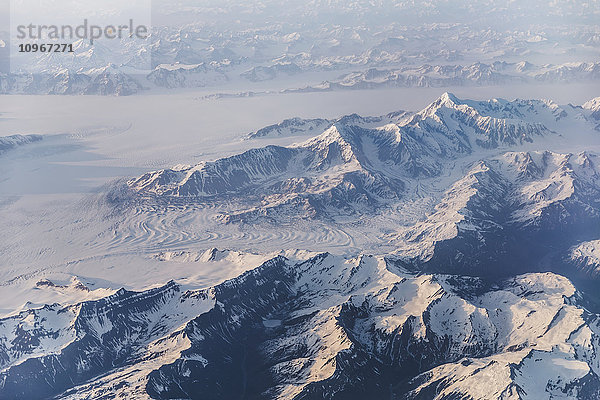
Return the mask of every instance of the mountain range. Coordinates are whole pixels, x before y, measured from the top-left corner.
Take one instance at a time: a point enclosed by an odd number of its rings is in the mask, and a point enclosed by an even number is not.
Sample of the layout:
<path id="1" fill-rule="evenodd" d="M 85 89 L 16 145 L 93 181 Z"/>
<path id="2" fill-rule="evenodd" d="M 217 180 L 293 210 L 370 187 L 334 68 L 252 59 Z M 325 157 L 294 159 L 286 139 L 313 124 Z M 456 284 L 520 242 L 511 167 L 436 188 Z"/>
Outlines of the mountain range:
<path id="1" fill-rule="evenodd" d="M 85 300 L 24 307 L 0 318 L 0 397 L 19 399 L 41 398 L 268 399 L 353 399 L 376 398 L 411 399 L 594 399 L 600 397 L 600 298 L 596 295 L 600 264 L 600 163 L 599 98 L 581 105 L 560 105 L 548 100 L 464 100 L 446 92 L 418 113 L 402 111 L 374 117 L 351 115 L 335 119 L 289 119 L 243 137 L 247 145 L 285 136 L 298 141 L 294 145 L 258 147 L 230 157 L 146 173 L 114 186 L 103 200 L 121 222 L 109 225 L 112 233 L 135 222 L 156 241 L 152 218 L 170 216 L 196 228 L 192 217 L 214 207 L 214 223 L 223 228 L 274 232 L 290 225 L 300 230 L 312 223 L 370 234 L 380 230 L 369 250 L 351 254 L 283 249 L 271 254 L 250 255 L 239 249 L 186 250 L 188 231 L 170 248 L 148 255 L 147 262 L 174 269 L 180 278 L 154 284 L 142 290 L 113 290 L 93 298 L 85 296 L 99 289 L 77 276 L 77 262 L 67 268 L 73 279 L 67 284 L 47 278 L 37 280 L 34 290 L 79 292 Z M 226 268 L 227 263 L 243 266 L 239 276 L 204 286 L 189 278 L 183 264 L 197 275 L 215 268 Z M 408 213 L 409 224 L 397 224 L 398 217 Z M 411 214 L 420 201 L 429 205 Z"/>
<path id="2" fill-rule="evenodd" d="M 174 282 L 143 292 L 119 291 L 103 299 L 67 306 L 57 304 L 23 312 L 0 320 L 0 366 L 0 394 L 13 399 L 54 398 L 72 399 L 111 396 L 164 399 L 181 398 L 221 399 L 226 398 L 334 399 L 385 398 L 421 399 L 472 398 L 535 399 L 556 397 L 592 399 L 600 393 L 598 354 L 600 328 L 597 315 L 589 311 L 581 294 L 566 278 L 550 273 L 530 273 L 492 283 L 480 278 L 409 273 L 392 257 L 362 256 L 348 260 L 324 252 L 299 261 L 278 256 L 239 277 L 213 287 L 197 290 L 187 289 Z"/>

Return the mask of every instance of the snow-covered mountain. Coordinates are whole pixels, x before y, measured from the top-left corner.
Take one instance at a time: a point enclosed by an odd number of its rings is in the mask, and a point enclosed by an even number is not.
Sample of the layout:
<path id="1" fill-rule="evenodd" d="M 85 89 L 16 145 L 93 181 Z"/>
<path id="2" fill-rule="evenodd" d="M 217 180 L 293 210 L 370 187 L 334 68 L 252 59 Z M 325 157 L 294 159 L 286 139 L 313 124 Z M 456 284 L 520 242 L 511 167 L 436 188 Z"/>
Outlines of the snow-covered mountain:
<path id="1" fill-rule="evenodd" d="M 121 290 L 104 299 L 66 306 L 52 305 L 25 311 L 0 320 L 0 396 L 15 399 L 46 398 L 97 398 L 108 392 L 129 398 L 267 398 L 271 399 L 383 397 L 406 398 L 543 398 L 560 393 L 569 398 L 593 399 L 600 389 L 597 354 L 600 349 L 598 318 L 583 306 L 581 295 L 567 279 L 550 273 L 520 275 L 491 285 L 484 280 L 446 275 L 411 274 L 399 268 L 394 258 L 362 256 L 350 260 L 324 253 L 299 262 L 277 256 L 256 269 L 209 289 L 189 290 L 174 282 L 141 293 Z"/>
<path id="2" fill-rule="evenodd" d="M 585 103 L 582 107 L 590 112 L 589 117 L 591 120 L 597 123 L 596 128 L 598 130 L 600 130 L 600 97 L 597 97 Z"/>
<path id="3" fill-rule="evenodd" d="M 306 119 L 296 117 L 284 120 L 280 123 L 271 125 L 250 133 L 245 137 L 248 139 L 291 137 L 299 136 L 312 137 L 323 132 L 335 124 L 340 125 L 349 125 L 364 128 L 376 128 L 388 124 L 401 122 L 408 118 L 413 113 L 403 110 L 388 113 L 386 116 L 375 116 L 363 117 L 356 114 L 351 114 L 332 120 L 320 118 Z"/>
<path id="4" fill-rule="evenodd" d="M 94 68 L 85 72 L 84 76 L 90 77 L 90 81 L 84 90 L 84 94 L 115 95 L 130 95 L 141 91 L 143 88 L 138 80 L 122 72 L 113 64 L 109 64 L 101 68 Z"/>
<path id="5" fill-rule="evenodd" d="M 568 255 L 567 261 L 575 265 L 575 267 L 583 271 L 584 273 L 595 276 L 600 272 L 600 240 L 593 240 L 588 242 L 583 242 L 573 247 L 570 251 Z"/>
<path id="6" fill-rule="evenodd" d="M 23 272 L 6 280 L 13 291 L 35 291 L 34 302 L 7 309 L 0 321 L 0 398 L 98 398 L 115 395 L 133 399 L 156 398 L 356 399 L 369 398 L 432 399 L 466 398 L 481 399 L 595 399 L 600 395 L 598 282 L 600 223 L 600 137 L 596 127 L 597 101 L 565 106 L 544 100 L 462 100 L 447 92 L 424 109 L 414 113 L 398 112 L 379 117 L 346 116 L 338 119 L 290 119 L 261 131 L 243 144 L 289 135 L 303 140 L 290 146 L 266 146 L 212 161 L 151 172 L 112 187 L 85 203 L 85 214 L 61 233 L 91 249 L 90 257 Z M 299 235 L 323 228 L 327 229 L 303 249 L 295 250 Z M 241 245 L 224 250 L 202 248 L 200 243 L 224 243 L 233 237 Z M 327 240 L 341 241 L 346 255 L 320 250 Z M 120 290 L 115 277 L 131 269 L 123 280 L 135 280 L 139 286 Z M 276 247 L 264 252 L 253 249 L 266 241 Z M 142 253 L 143 269 L 128 264 Z M 153 271 L 138 280 L 138 271 Z"/>
<path id="7" fill-rule="evenodd" d="M 51 72 L 35 73 L 0 74 L 0 94 L 36 94 L 65 95 L 110 95 L 123 96 L 135 94 L 144 89 L 139 79 L 123 72 L 113 64 L 109 64 L 102 67 L 74 72 L 68 69 L 59 69 Z"/>
<path id="8" fill-rule="evenodd" d="M 9 136 L 0 136 L 0 155 L 8 151 L 17 147 L 42 140 L 43 137 L 40 135 L 13 135 Z"/>
<path id="9" fill-rule="evenodd" d="M 124 36 L 119 39 L 75 40 L 71 43 L 73 52 L 38 52 L 27 54 L 16 51 L 10 52 L 9 32 L 0 32 L 0 52 L 11 58 L 12 68 L 2 68 L 2 72 L 13 71 L 7 76 L 2 76 L 2 93 L 48 94 L 46 81 L 58 72 L 66 69 L 73 75 L 113 64 L 144 88 L 177 90 L 183 87 L 195 88 L 234 82 L 228 89 L 245 92 L 299 90 L 335 90 L 389 87 L 442 87 L 553 83 L 596 82 L 599 77 L 596 48 L 600 40 L 596 27 L 596 13 L 586 4 L 537 2 L 511 10 L 494 1 L 428 3 L 425 8 L 411 1 L 356 4 L 336 1 L 328 5 L 314 1 L 302 2 L 285 0 L 278 2 L 263 2 L 259 5 L 208 2 L 200 4 L 166 1 L 153 9 L 153 23 L 146 38 Z M 9 83 L 20 78 L 32 72 L 42 82 L 26 91 Z M 75 92 L 57 88 L 52 94 L 71 94 Z M 524 26 L 522 22 L 536 19 L 535 27 Z M 122 95 L 128 91 L 107 93 Z M 115 13 L 108 9 L 98 13 Z M 183 68 L 164 68 L 178 65 Z M 95 94 L 104 92 L 87 90 Z"/>
<path id="10" fill-rule="evenodd" d="M 158 86 L 169 88 L 198 87 L 212 86 L 227 82 L 229 78 L 218 66 L 208 66 L 204 64 L 188 65 L 178 64 L 172 65 L 159 65 L 146 77 L 149 81 Z"/>
<path id="11" fill-rule="evenodd" d="M 467 273 L 478 275 L 503 275 L 525 270 L 543 270 L 553 265 L 555 269 L 562 264 L 556 255 L 564 256 L 570 248 L 584 238 L 597 238 L 600 222 L 600 157 L 583 152 L 578 154 L 560 154 L 547 152 L 508 152 L 497 158 L 478 162 L 464 176 L 450 187 L 436 206 L 436 211 L 425 220 L 407 229 L 401 236 L 399 253 L 420 267 L 438 271 Z M 581 267 L 586 273 L 593 272 L 593 268 Z"/>
<path id="12" fill-rule="evenodd" d="M 600 63 L 574 62 L 556 65 L 535 65 L 526 61 L 518 62 L 496 61 L 488 64 L 479 62 L 469 65 L 453 65 L 449 64 L 435 65 L 427 64 L 416 66 L 403 66 L 399 68 L 389 69 L 371 68 L 342 75 L 337 79 L 323 82 L 317 85 L 308 86 L 296 91 L 319 91 L 368 89 L 396 87 L 439 87 L 462 86 L 487 86 L 542 83 L 564 83 L 597 81 L 600 77 Z"/>
<path id="13" fill-rule="evenodd" d="M 301 143 L 287 147 L 269 146 L 196 166 L 150 172 L 127 183 L 131 191 L 146 201 L 217 203 L 225 201 L 230 205 L 221 209 L 217 217 L 222 223 L 279 223 L 313 219 L 333 222 L 344 216 L 358 217 L 392 215 L 404 209 L 401 205 L 426 196 L 434 206 L 425 218 L 403 227 L 386 227 L 397 231 L 387 236 L 408 267 L 435 272 L 480 275 L 505 275 L 546 269 L 573 271 L 573 263 L 565 263 L 569 249 L 582 241 L 596 240 L 600 233 L 600 162 L 596 153 L 588 151 L 565 153 L 536 149 L 585 139 L 597 150 L 593 100 L 582 107 L 557 105 L 551 101 L 494 99 L 489 101 L 462 100 L 446 92 L 422 111 L 413 114 L 395 113 L 382 117 L 346 116 L 335 121 L 321 134 Z M 316 125 L 330 125 L 330 121 L 293 119 L 266 128 L 257 136 L 289 134 L 295 129 L 304 134 Z M 584 136 L 574 136 L 573 127 L 585 131 Z M 591 268 L 575 267 L 587 274 Z"/>
<path id="14" fill-rule="evenodd" d="M 241 76 L 253 82 L 257 82 L 270 80 L 274 79 L 279 75 L 283 74 L 288 75 L 294 75 L 302 72 L 302 69 L 297 65 L 291 62 L 286 63 L 279 63 L 265 67 L 266 66 L 257 66 L 250 69 L 242 73 Z"/>
<path id="15" fill-rule="evenodd" d="M 314 135 L 324 131 L 333 124 L 333 121 L 321 118 L 309 119 L 305 119 L 294 117 L 283 121 L 280 123 L 267 126 L 247 135 L 247 139 L 266 138 L 270 138 L 286 136 L 292 136 L 309 134 Z"/>
<path id="16" fill-rule="evenodd" d="M 6 96 L 0 121 L 4 136 L 0 138 L 0 399 L 129 399 L 362 400 L 366 399 L 471 400 L 600 400 L 600 97 L 577 106 L 545 100 L 481 100 L 482 96 L 546 93 L 568 101 L 594 91 L 600 77 L 600 8 L 597 1 L 471 1 L 169 0 L 101 9 L 76 3 L 77 17 L 91 13 L 112 24 L 134 11 L 146 14 L 149 36 L 74 41 L 73 52 L 20 52 L 10 33 L 0 29 L 0 94 L 68 95 L 50 98 Z M 466 92 L 478 100 L 466 100 L 446 92 L 422 110 L 387 112 L 397 106 L 412 107 L 437 90 Z M 69 95 L 136 96 L 128 99 L 80 99 Z M 274 124 L 240 137 L 266 118 Z M 376 116 L 337 115 L 363 109 Z"/>
<path id="17" fill-rule="evenodd" d="M 81 40 L 74 43 L 74 52 L 66 55 L 43 54 L 23 71 L 0 75 L 2 94 L 46 94 L 56 74 L 63 74 L 67 71 L 81 80 L 92 79 L 94 70 L 111 66 L 111 74 L 127 77 L 141 87 L 155 86 L 169 89 L 215 87 L 242 78 L 251 82 L 278 81 L 290 76 L 309 76 L 312 81 L 315 71 L 322 71 L 326 77 L 330 69 L 342 69 L 372 66 L 368 68 L 344 74 L 335 79 L 326 80 L 318 84 L 305 84 L 300 87 L 284 81 L 284 87 L 276 83 L 268 93 L 318 92 L 340 90 L 359 90 L 385 88 L 408 88 L 516 85 L 538 85 L 542 83 L 575 83 L 596 82 L 600 77 L 600 63 L 576 62 L 536 65 L 526 61 L 517 62 L 495 61 L 488 63 L 478 62 L 470 65 L 450 64 L 419 64 L 407 63 L 403 56 L 372 51 L 357 57 L 336 57 L 332 60 L 324 60 L 322 56 L 309 55 L 305 53 L 285 56 L 273 59 L 269 65 L 262 65 L 264 60 L 260 57 L 248 59 L 230 50 L 218 50 L 213 47 L 195 49 L 201 41 L 191 42 L 188 37 L 175 40 L 160 39 L 140 46 L 126 45 L 119 52 L 98 43 L 90 44 Z M 107 91 L 80 90 L 62 88 L 54 90 L 51 94 L 103 94 Z M 24 87 L 17 82 L 36 79 L 37 85 Z M 108 91 L 108 95 L 129 95 L 138 91 L 116 92 Z M 399 65 L 394 68 L 378 68 L 390 65 Z M 239 73 L 243 67 L 252 67 Z M 428 55 L 425 59 L 439 57 Z"/>
<path id="18" fill-rule="evenodd" d="M 408 187 L 416 184 L 419 179 L 439 177 L 448 164 L 481 151 L 518 146 L 534 142 L 539 139 L 558 136 L 555 130 L 559 121 L 577 117 L 575 107 L 569 107 L 570 114 L 563 108 L 551 102 L 519 100 L 515 101 L 495 100 L 480 102 L 461 100 L 447 92 L 425 109 L 413 115 L 403 112 L 377 117 L 346 116 L 335 121 L 322 133 L 302 143 L 288 147 L 272 146 L 250 150 L 241 154 L 211 162 L 204 162 L 195 166 L 151 172 L 129 182 L 129 187 L 142 196 L 181 197 L 194 198 L 198 200 L 224 197 L 240 201 L 240 209 L 223 218 L 227 221 L 251 220 L 260 217 L 277 218 L 278 213 L 327 218 L 340 212 L 345 214 L 373 212 L 389 203 L 405 197 Z M 256 132 L 252 137 L 303 132 L 330 125 L 330 121 L 292 119 Z"/>

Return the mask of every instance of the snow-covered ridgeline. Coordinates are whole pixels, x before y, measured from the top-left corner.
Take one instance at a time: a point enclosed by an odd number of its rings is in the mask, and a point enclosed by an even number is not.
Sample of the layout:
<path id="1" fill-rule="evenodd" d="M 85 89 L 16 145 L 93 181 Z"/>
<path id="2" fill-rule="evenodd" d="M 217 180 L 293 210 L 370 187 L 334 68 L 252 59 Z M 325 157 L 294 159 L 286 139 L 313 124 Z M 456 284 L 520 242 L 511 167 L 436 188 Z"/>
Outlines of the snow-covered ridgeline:
<path id="1" fill-rule="evenodd" d="M 597 320 L 578 304 L 580 296 L 568 279 L 550 273 L 521 275 L 490 287 L 481 279 L 444 275 L 412 275 L 399 268 L 395 258 L 364 256 L 346 259 L 324 253 L 300 262 L 278 256 L 239 277 L 206 290 L 185 290 L 175 283 L 141 293 L 120 291 L 107 298 L 66 307 L 49 306 L 0 320 L 2 363 L 0 394 L 14 398 L 55 395 L 64 390 L 65 398 L 96 396 L 109 386 L 132 398 L 173 395 L 181 397 L 185 392 L 210 393 L 228 398 L 248 389 L 255 395 L 291 399 L 299 395 L 312 396 L 342 392 L 385 394 L 392 384 L 395 395 L 418 398 L 437 388 L 439 398 L 451 393 L 477 397 L 484 386 L 489 393 L 527 393 L 543 397 L 565 389 L 574 398 L 600 386 L 596 356 L 599 344 Z M 23 376 L 40 379 L 39 386 L 26 385 Z M 245 379 L 255 379 L 252 387 L 244 386 Z"/>

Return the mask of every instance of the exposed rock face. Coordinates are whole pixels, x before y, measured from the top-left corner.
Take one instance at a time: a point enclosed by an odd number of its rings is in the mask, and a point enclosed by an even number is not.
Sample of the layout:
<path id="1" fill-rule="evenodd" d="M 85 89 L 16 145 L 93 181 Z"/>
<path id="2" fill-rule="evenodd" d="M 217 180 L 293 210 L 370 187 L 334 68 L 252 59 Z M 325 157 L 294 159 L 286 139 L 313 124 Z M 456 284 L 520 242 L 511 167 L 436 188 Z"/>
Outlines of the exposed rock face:
<path id="1" fill-rule="evenodd" d="M 57 396 L 67 398 L 96 397 L 110 389 L 132 398 L 147 396 L 154 398 L 355 398 L 390 395 L 401 398 L 460 396 L 482 397 L 483 390 L 501 397 L 560 391 L 582 398 L 600 389 L 596 356 L 599 344 L 597 319 L 578 304 L 580 296 L 567 279 L 550 273 L 521 275 L 490 286 L 480 279 L 443 275 L 415 275 L 400 271 L 392 259 L 363 256 L 353 259 L 344 259 L 324 253 L 299 263 L 278 256 L 240 277 L 206 290 L 188 291 L 173 283 L 141 293 L 121 291 L 105 299 L 67 307 L 49 306 L 0 320 L 1 352 L 0 394 L 10 399 Z M 28 385 L 32 379 L 40 384 Z"/>

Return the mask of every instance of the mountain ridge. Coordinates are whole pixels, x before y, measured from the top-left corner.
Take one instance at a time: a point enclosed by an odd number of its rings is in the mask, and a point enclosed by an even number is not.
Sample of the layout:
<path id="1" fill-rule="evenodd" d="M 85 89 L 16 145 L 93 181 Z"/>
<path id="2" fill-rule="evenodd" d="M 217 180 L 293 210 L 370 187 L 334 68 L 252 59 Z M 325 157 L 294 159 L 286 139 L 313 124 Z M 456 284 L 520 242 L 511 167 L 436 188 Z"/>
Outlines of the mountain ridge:
<path id="1" fill-rule="evenodd" d="M 23 343 L 24 363 L 3 357 L 0 392 L 16 399 L 34 395 L 57 395 L 59 399 L 98 395 L 109 386 L 131 396 L 209 398 L 229 397 L 243 393 L 260 398 L 299 398 L 317 396 L 332 397 L 390 392 L 390 384 L 395 395 L 414 399 L 424 396 L 437 384 L 440 396 L 453 392 L 476 397 L 483 387 L 474 383 L 477 368 L 498 376 L 487 389 L 495 393 L 530 388 L 546 379 L 552 380 L 554 389 L 582 393 L 600 389 L 600 381 L 595 374 L 599 326 L 578 304 L 581 296 L 567 279 L 550 273 L 521 275 L 493 285 L 478 279 L 446 275 L 410 274 L 398 268 L 391 259 L 363 255 L 349 260 L 323 252 L 303 261 L 291 261 L 279 255 L 245 274 L 214 287 L 200 290 L 185 290 L 175 282 L 143 292 L 118 291 L 108 298 L 66 307 L 49 306 L 0 320 L 1 342 Z M 558 358 L 567 360 L 530 384 L 519 377 L 541 368 L 528 361 L 534 353 L 545 367 Z M 26 388 L 15 380 L 18 373 L 47 382 Z M 57 353 L 36 358 L 36 350 L 53 344 Z M 72 360 L 73 345 L 90 355 L 85 360 Z M 49 337 L 49 341 L 23 341 L 32 335 Z M 116 358 L 97 358 L 110 348 Z M 245 384 L 244 369 L 248 377 L 261 378 Z M 409 377 L 398 382 L 398 376 Z"/>

